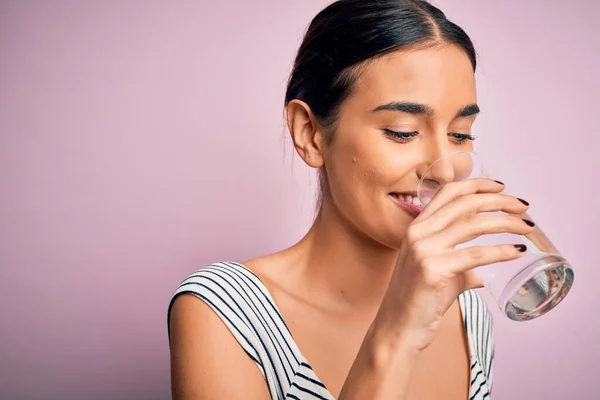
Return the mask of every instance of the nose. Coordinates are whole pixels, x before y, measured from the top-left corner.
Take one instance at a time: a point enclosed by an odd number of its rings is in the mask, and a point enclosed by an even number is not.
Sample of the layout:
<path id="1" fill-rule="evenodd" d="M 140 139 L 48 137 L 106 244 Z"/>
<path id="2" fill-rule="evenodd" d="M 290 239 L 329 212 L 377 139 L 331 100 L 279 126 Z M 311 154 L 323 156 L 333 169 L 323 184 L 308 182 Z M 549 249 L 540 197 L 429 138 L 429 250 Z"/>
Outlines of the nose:
<path id="1" fill-rule="evenodd" d="M 481 164 L 476 154 L 468 150 L 463 151 L 445 152 L 438 152 L 427 159 L 427 160 L 417 167 L 417 174 L 421 182 L 420 189 L 433 193 L 449 182 L 454 182 L 477 177 L 482 175 Z"/>
<path id="2" fill-rule="evenodd" d="M 430 152 L 418 166 L 416 171 L 419 179 L 422 183 L 422 187 L 432 191 L 436 191 L 445 184 L 454 181 L 456 177 L 456 160 L 455 158 L 447 156 L 453 152 L 437 149 L 439 150 Z"/>

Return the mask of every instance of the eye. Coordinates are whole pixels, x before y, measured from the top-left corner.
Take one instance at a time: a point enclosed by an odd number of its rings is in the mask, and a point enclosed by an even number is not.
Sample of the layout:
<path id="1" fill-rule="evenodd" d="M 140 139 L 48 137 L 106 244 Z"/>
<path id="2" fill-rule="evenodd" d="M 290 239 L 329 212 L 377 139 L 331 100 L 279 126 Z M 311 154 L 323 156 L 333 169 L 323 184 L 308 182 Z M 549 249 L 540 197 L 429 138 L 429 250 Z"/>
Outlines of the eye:
<path id="1" fill-rule="evenodd" d="M 468 141 L 473 141 L 477 139 L 477 136 L 469 134 L 455 133 L 451 133 L 448 135 L 454 138 L 456 143 L 460 145 L 465 143 Z"/>
<path id="2" fill-rule="evenodd" d="M 414 138 L 420 134 L 417 131 L 407 132 L 396 131 L 388 129 L 383 129 L 385 135 L 392 138 L 394 140 L 402 143 L 406 143 L 411 141 Z"/>

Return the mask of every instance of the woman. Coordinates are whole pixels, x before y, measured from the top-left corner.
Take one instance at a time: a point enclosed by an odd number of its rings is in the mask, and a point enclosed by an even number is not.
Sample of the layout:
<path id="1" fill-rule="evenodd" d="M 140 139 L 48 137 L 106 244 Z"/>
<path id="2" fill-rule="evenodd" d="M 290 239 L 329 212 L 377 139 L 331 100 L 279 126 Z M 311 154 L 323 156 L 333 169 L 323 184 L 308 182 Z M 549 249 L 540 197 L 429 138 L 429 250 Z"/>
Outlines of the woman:
<path id="1" fill-rule="evenodd" d="M 306 236 L 289 249 L 241 263 L 218 263 L 201 269 L 184 281 L 174 294 L 169 313 L 173 395 L 175 399 L 435 399 L 483 399 L 489 396 L 492 385 L 493 338 L 491 317 L 482 300 L 471 290 L 482 286 L 471 269 L 485 264 L 515 259 L 522 256 L 523 246 L 506 245 L 453 251 L 454 245 L 491 232 L 529 233 L 534 229 L 518 216 L 528 209 L 527 202 L 502 194 L 504 184 L 484 178 L 447 184 L 424 210 L 414 193 L 420 177 L 431 163 L 446 153 L 473 148 L 472 125 L 478 112 L 474 74 L 477 59 L 470 38 L 438 9 L 421 0 L 340 0 L 327 7 L 314 18 L 299 50 L 286 92 L 287 124 L 298 154 L 310 167 L 320 169 L 321 193 L 318 215 Z M 503 211 L 507 214 L 481 214 L 488 211 Z"/>

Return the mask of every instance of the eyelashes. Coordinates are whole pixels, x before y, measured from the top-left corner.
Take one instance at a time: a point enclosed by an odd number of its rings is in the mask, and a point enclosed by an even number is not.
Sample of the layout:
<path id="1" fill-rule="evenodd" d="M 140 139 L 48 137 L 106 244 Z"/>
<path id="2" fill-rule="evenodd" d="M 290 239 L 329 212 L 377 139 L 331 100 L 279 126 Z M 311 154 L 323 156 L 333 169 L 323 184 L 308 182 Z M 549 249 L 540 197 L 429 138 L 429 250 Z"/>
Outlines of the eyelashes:
<path id="1" fill-rule="evenodd" d="M 409 142 L 415 137 L 419 135 L 417 131 L 409 132 L 405 132 L 395 131 L 388 129 L 384 129 L 384 133 L 388 136 L 399 141 L 404 142 Z"/>
<path id="2" fill-rule="evenodd" d="M 462 144 L 468 141 L 473 141 L 477 139 L 477 135 L 466 134 L 456 133 L 452 133 L 448 135 L 453 137 L 457 140 L 458 144 Z"/>
<path id="3" fill-rule="evenodd" d="M 396 131 L 388 129 L 383 129 L 385 135 L 401 143 L 407 143 L 411 141 L 416 137 L 419 136 L 419 133 L 415 131 L 407 132 Z M 457 145 L 463 144 L 469 141 L 473 141 L 477 139 L 477 136 L 469 134 L 457 133 L 449 133 L 448 136 L 452 137 Z"/>

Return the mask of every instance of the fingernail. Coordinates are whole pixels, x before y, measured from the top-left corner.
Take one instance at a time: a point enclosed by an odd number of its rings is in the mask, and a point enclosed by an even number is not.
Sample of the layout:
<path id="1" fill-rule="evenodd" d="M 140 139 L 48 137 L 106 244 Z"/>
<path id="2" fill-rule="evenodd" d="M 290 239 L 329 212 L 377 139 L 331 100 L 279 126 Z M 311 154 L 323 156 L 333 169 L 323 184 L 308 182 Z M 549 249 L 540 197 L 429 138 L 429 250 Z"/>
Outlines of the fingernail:
<path id="1" fill-rule="evenodd" d="M 497 180 L 494 181 L 501 185 L 506 185 L 502 182 Z"/>
<path id="2" fill-rule="evenodd" d="M 535 223 L 529 220 L 523 219 L 523 220 L 528 226 L 533 227 L 535 226 Z"/>
<path id="3" fill-rule="evenodd" d="M 516 245 L 513 246 L 520 252 L 525 252 L 527 249 L 526 245 L 520 244 Z"/>
<path id="4" fill-rule="evenodd" d="M 529 206 L 529 202 L 526 201 L 520 198 L 517 199 L 522 203 L 527 206 Z"/>

